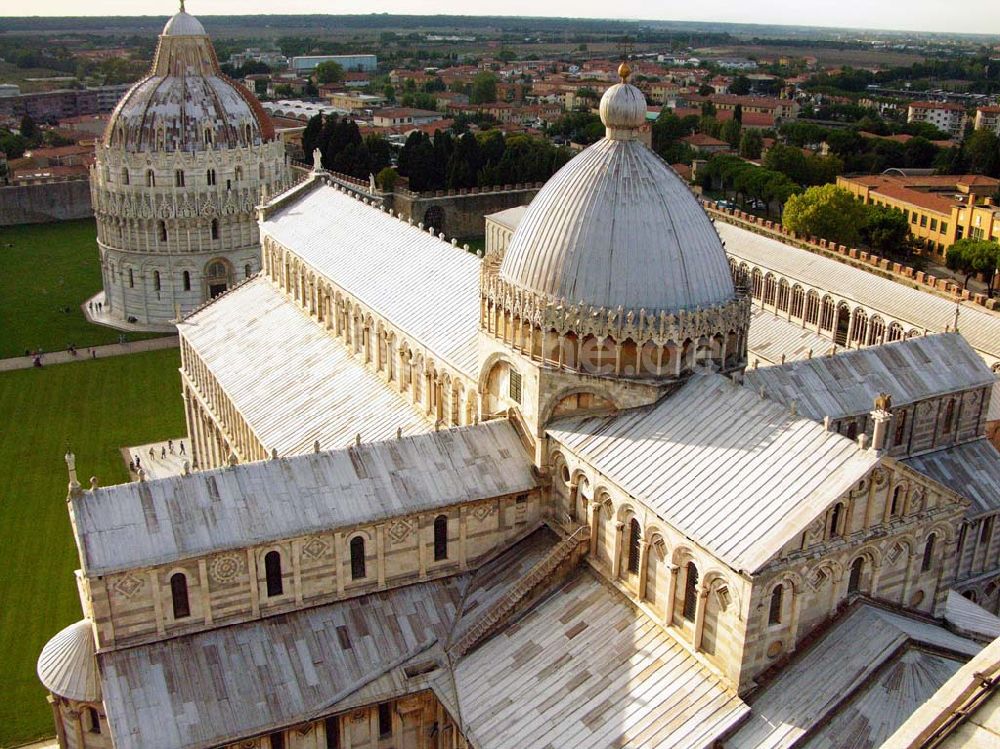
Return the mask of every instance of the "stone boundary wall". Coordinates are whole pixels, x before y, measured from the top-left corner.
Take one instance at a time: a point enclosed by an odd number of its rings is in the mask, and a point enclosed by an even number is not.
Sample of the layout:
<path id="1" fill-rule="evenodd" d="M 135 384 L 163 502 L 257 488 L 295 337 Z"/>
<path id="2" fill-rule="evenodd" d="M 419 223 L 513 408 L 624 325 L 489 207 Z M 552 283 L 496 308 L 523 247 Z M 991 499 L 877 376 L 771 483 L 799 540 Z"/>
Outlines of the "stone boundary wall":
<path id="1" fill-rule="evenodd" d="M 783 227 L 780 223 L 764 219 L 737 209 L 719 208 L 713 201 L 705 201 L 704 206 L 711 216 L 760 234 L 772 237 L 790 245 L 826 256 L 844 263 L 876 274 L 888 279 L 955 301 L 965 300 L 982 306 L 992 311 L 1000 311 L 1000 298 L 989 299 L 985 293 L 971 292 L 962 288 L 960 284 L 951 279 L 937 277 L 868 252 L 816 237 L 801 237 Z"/>
<path id="2" fill-rule="evenodd" d="M 4 186 L 0 188 L 0 226 L 9 226 L 25 224 L 54 222 L 92 217 L 94 213 L 92 206 L 89 182 L 87 178 L 80 179 L 32 184 Z"/>

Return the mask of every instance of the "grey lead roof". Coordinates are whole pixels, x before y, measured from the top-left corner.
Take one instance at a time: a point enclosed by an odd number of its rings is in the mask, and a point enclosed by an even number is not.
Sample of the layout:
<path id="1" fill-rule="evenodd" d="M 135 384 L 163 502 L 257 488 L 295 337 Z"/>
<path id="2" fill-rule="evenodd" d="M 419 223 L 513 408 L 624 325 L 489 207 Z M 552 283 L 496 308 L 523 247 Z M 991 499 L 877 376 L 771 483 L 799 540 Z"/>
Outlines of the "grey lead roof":
<path id="1" fill-rule="evenodd" d="M 824 356 L 835 348 L 833 341 L 803 327 L 777 316 L 754 303 L 751 309 L 751 318 L 747 343 L 749 364 L 751 368 L 757 363 L 763 366 L 782 363 L 782 356 L 786 362 L 809 358 L 810 354 L 814 357 Z"/>
<path id="2" fill-rule="evenodd" d="M 963 496 L 971 500 L 972 504 L 966 513 L 970 518 L 1000 510 L 1000 453 L 986 437 L 903 460 L 910 467 L 944 485 L 950 487 Z"/>
<path id="3" fill-rule="evenodd" d="M 850 610 L 809 647 L 797 653 L 772 681 L 767 682 L 751 699 L 751 718 L 724 745 L 731 749 L 780 749 L 803 746 L 844 746 L 830 741 L 829 726 L 850 724 L 849 734 L 851 747 L 877 747 L 967 659 L 979 652 L 980 646 L 929 621 L 891 612 L 863 601 Z M 907 647 L 921 647 L 936 650 L 908 658 L 901 657 Z M 802 740 L 815 730 L 821 732 L 811 737 L 815 744 Z M 884 667 L 896 678 L 885 679 Z M 863 713 L 872 716 L 871 720 L 858 719 Z M 951 665 L 941 662 L 942 656 L 950 659 Z"/>
<path id="4" fill-rule="evenodd" d="M 821 255 L 797 248 L 719 220 L 715 226 L 726 245 L 726 252 L 735 259 L 742 259 L 873 309 L 920 330 L 943 332 L 955 324 L 956 302 L 910 287 Z M 973 347 L 995 359 L 1000 359 L 1000 316 L 972 303 L 960 304 L 959 329 Z"/>
<path id="5" fill-rule="evenodd" d="M 555 174 L 535 197 L 517 226 L 501 265 L 500 276 L 511 283 L 551 299 L 612 309 L 621 308 L 653 312 L 712 307 L 735 297 L 732 277 L 721 242 L 703 209 L 680 178 L 645 145 L 637 141 L 605 138 L 584 150 Z"/>
<path id="6" fill-rule="evenodd" d="M 274 448 L 281 457 L 311 451 L 317 439 L 324 450 L 347 446 L 359 433 L 365 442 L 393 438 L 398 428 L 406 435 L 427 432 L 433 427 L 406 400 L 350 355 L 343 344 L 303 312 L 264 277 L 257 277 L 230 291 L 177 325 L 178 330 L 207 366 L 233 404 L 268 453 Z"/>
<path id="7" fill-rule="evenodd" d="M 262 461 L 146 482 L 137 482 L 97 489 L 72 500 L 77 540 L 85 573 L 94 575 L 158 564 L 229 548 L 241 548 L 264 542 L 360 524 L 474 500 L 527 491 L 536 486 L 529 459 L 513 427 L 504 419 L 477 425 L 335 451 Z"/>
<path id="8" fill-rule="evenodd" d="M 700 374 L 655 406 L 632 409 L 613 415 L 568 419 L 550 426 L 548 434 L 658 515 L 736 570 L 756 571 L 878 462 L 874 454 L 808 419 L 790 416 L 789 409 L 719 375 Z"/>
<path id="9" fill-rule="evenodd" d="M 460 249 L 325 184 L 275 213 L 261 224 L 261 234 L 271 236 L 327 278 L 416 340 L 419 344 L 473 379 L 477 378 L 477 341 L 479 317 L 479 258 Z"/>
<path id="10" fill-rule="evenodd" d="M 766 396 L 789 406 L 794 400 L 800 413 L 816 420 L 866 414 L 872 410 L 874 398 L 881 392 L 890 393 L 894 406 L 906 405 L 952 392 L 990 386 L 996 381 L 994 375 L 961 335 L 952 333 L 928 335 L 858 350 L 845 351 L 829 357 L 818 357 L 745 372 L 745 384 L 756 392 L 763 388 Z"/>
<path id="11" fill-rule="evenodd" d="M 636 609 L 587 568 L 510 627 L 463 658 L 455 667 L 455 680 L 464 732 L 477 749 L 580 748 L 626 747 L 630 749 L 697 749 L 710 746 L 749 712 L 745 704 L 658 625 Z"/>

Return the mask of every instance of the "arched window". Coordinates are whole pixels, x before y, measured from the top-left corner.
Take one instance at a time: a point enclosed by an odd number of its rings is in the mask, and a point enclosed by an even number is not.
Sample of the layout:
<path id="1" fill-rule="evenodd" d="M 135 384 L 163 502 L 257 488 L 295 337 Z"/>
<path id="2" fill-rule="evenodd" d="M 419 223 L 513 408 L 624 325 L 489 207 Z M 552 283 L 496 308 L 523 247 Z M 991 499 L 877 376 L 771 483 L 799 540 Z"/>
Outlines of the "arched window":
<path id="1" fill-rule="evenodd" d="M 211 239 L 215 240 L 219 239 L 219 223 L 218 219 L 213 218 L 211 222 Z"/>
<path id="2" fill-rule="evenodd" d="M 184 573 L 178 572 L 171 576 L 170 581 L 173 617 L 175 619 L 181 619 L 190 616 L 190 608 L 189 604 L 187 580 Z"/>
<path id="3" fill-rule="evenodd" d="M 207 184 L 210 186 L 216 185 L 217 178 L 216 177 L 216 170 L 213 168 L 209 168 L 206 173 Z"/>
<path id="4" fill-rule="evenodd" d="M 782 615 L 783 593 L 783 584 L 778 584 L 773 590 L 771 596 L 769 610 L 769 616 L 768 620 L 770 625 L 776 625 L 781 623 Z"/>
<path id="5" fill-rule="evenodd" d="M 155 187 L 155 175 L 153 170 L 149 169 L 146 173 L 146 187 Z"/>
<path id="6" fill-rule="evenodd" d="M 925 543 L 924 551 L 921 566 L 921 571 L 925 572 L 931 569 L 933 562 L 934 549 L 936 540 L 936 534 L 932 533 L 928 537 Z"/>
<path id="7" fill-rule="evenodd" d="M 183 271 L 183 291 L 191 291 L 191 286 L 190 271 Z"/>
<path id="8" fill-rule="evenodd" d="M 259 179 L 264 181 L 265 177 L 265 168 L 263 163 L 261 163 L 258 170 L 259 172 Z"/>
<path id="9" fill-rule="evenodd" d="M 283 592 L 283 585 L 280 552 L 272 550 L 265 555 L 264 560 L 267 597 L 280 596 Z"/>
<path id="10" fill-rule="evenodd" d="M 955 402 L 953 399 L 948 401 L 945 412 L 943 431 L 944 434 L 950 434 L 952 430 L 953 426 L 955 407 Z"/>
<path id="11" fill-rule="evenodd" d="M 154 290 L 158 292 L 161 291 L 161 281 L 160 274 L 158 270 L 154 270 L 153 274 L 154 284 Z"/>
<path id="12" fill-rule="evenodd" d="M 164 220 L 159 220 L 157 223 L 159 241 L 164 242 L 168 240 L 167 228 Z"/>
<path id="13" fill-rule="evenodd" d="M 134 278 L 133 269 L 129 268 L 128 271 L 129 288 L 134 288 Z"/>
<path id="14" fill-rule="evenodd" d="M 357 536 L 350 541 L 351 573 L 352 579 L 362 579 L 366 577 L 365 542 L 361 536 Z"/>
<path id="15" fill-rule="evenodd" d="M 175 187 L 185 187 L 185 178 L 184 171 L 178 168 L 175 172 Z"/>
<path id="16" fill-rule="evenodd" d="M 121 172 L 121 183 L 124 185 L 130 185 L 130 179 L 129 172 L 127 168 L 123 168 Z"/>
<path id="17" fill-rule="evenodd" d="M 831 509 L 828 534 L 831 538 L 839 536 L 841 533 L 841 521 L 843 513 L 843 503 L 838 503 Z"/>
<path id="18" fill-rule="evenodd" d="M 906 415 L 906 411 L 898 411 L 896 414 L 897 419 L 893 442 L 895 447 L 896 446 L 902 445 L 905 437 Z"/>
<path id="19" fill-rule="evenodd" d="M 434 521 L 434 538 L 433 542 L 434 554 L 434 560 L 438 561 L 447 559 L 448 530 L 448 520 L 446 515 L 438 515 Z"/>
<path id="20" fill-rule="evenodd" d="M 640 562 L 641 538 L 641 530 L 638 522 L 635 518 L 631 518 L 629 525 L 629 538 L 627 568 L 630 573 L 638 574 Z"/>
<path id="21" fill-rule="evenodd" d="M 243 176 L 243 171 L 241 166 L 236 166 L 234 170 L 234 180 L 238 182 L 242 180 Z"/>
<path id="22" fill-rule="evenodd" d="M 246 264 L 245 267 L 245 278 L 249 278 L 252 274 L 252 269 L 250 264 Z"/>
<path id="23" fill-rule="evenodd" d="M 205 128 L 204 133 L 204 144 L 207 146 L 213 146 L 213 134 L 211 128 Z"/>
<path id="24" fill-rule="evenodd" d="M 698 570 L 694 562 L 688 562 L 686 566 L 685 584 L 682 611 L 683 618 L 694 623 L 697 607 Z"/>
<path id="25" fill-rule="evenodd" d="M 902 485 L 897 485 L 893 491 L 893 493 L 890 508 L 890 517 L 896 517 L 901 513 L 902 507 L 902 501 L 904 494 L 903 492 L 904 488 Z"/>
<path id="26" fill-rule="evenodd" d="M 83 711 L 84 716 L 84 727 L 87 732 L 93 734 L 101 734 L 101 727 L 98 711 L 92 707 L 85 707 Z"/>
<path id="27" fill-rule="evenodd" d="M 251 124 L 245 124 L 245 137 L 248 144 L 251 144 L 253 141 L 253 132 Z"/>
<path id="28" fill-rule="evenodd" d="M 862 575 L 864 571 L 864 557 L 859 557 L 853 561 L 851 566 L 848 587 L 848 594 L 858 593 L 861 587 Z"/>

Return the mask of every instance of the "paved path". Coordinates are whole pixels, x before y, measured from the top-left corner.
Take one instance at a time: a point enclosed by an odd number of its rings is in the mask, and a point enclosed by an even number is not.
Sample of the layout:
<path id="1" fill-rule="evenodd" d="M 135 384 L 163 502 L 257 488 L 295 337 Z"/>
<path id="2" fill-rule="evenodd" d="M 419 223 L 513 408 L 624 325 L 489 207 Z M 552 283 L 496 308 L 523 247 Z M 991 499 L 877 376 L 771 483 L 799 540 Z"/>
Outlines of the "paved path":
<path id="1" fill-rule="evenodd" d="M 68 351 L 48 352 L 41 355 L 42 366 L 80 361 L 89 358 L 105 358 L 111 356 L 118 356 L 147 351 L 159 350 L 178 347 L 179 343 L 179 337 L 175 335 L 119 344 L 112 344 L 99 346 L 78 348 L 75 356 Z M 28 369 L 34 366 L 34 357 L 29 356 L 0 359 L 0 372 L 24 369 Z"/>
<path id="2" fill-rule="evenodd" d="M 135 455 L 139 457 L 141 467 L 147 480 L 185 474 L 185 463 L 190 461 L 190 440 L 185 436 L 168 440 L 132 447 L 120 448 L 124 464 L 130 465 L 130 480 L 138 480 L 138 475 L 131 463 Z M 182 455 L 179 450 L 183 444 L 186 454 Z M 190 472 L 190 462 L 187 471 Z"/>

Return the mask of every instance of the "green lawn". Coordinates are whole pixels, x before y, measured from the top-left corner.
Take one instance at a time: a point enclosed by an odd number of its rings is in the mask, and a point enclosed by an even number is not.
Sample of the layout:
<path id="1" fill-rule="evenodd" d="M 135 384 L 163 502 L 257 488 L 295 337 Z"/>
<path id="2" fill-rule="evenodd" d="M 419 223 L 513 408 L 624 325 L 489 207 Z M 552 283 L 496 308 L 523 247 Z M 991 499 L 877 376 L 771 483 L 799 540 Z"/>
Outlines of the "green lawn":
<path id="1" fill-rule="evenodd" d="M 57 631 L 82 616 L 73 572 L 78 566 L 77 552 L 71 533 L 66 506 L 67 472 L 63 457 L 68 444 L 76 454 L 80 482 L 86 487 L 92 474 L 104 485 L 127 481 L 127 472 L 117 451 L 120 446 L 141 444 L 185 433 L 178 371 L 179 355 L 176 349 L 0 373 L 0 547 L 4 553 L 4 564 L 0 568 L 0 684 L 4 685 L 4 698 L 0 703 L 0 746 L 9 746 L 54 732 L 50 709 L 35 675 L 35 664 L 42 645 Z"/>
<path id="2" fill-rule="evenodd" d="M 117 342 L 120 331 L 89 323 L 79 308 L 82 302 L 100 290 L 102 285 L 94 220 L 83 220 L 0 228 L 0 358 L 24 355 L 25 349 L 64 350 L 70 342 L 79 347 Z M 155 334 L 128 333 L 129 340 L 154 337 Z"/>

